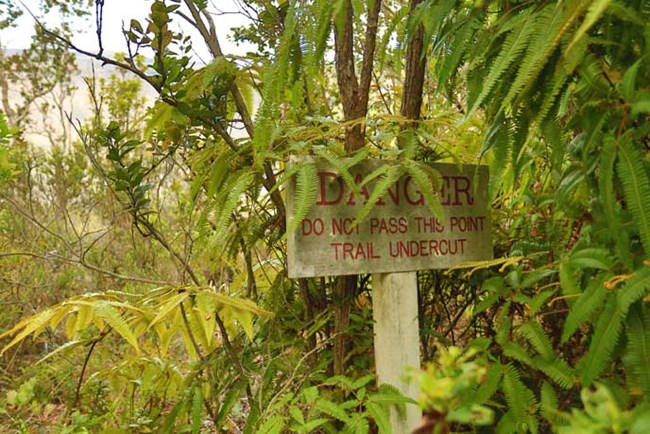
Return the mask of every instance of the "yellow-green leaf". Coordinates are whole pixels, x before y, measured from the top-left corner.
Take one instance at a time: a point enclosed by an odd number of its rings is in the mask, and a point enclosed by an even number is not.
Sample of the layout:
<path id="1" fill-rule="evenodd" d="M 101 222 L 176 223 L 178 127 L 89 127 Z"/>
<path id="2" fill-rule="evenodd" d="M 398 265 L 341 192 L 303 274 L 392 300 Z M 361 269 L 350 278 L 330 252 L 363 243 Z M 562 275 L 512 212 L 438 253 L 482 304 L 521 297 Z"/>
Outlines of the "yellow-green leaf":
<path id="1" fill-rule="evenodd" d="M 102 319 L 114 330 L 119 334 L 133 346 L 138 353 L 139 351 L 139 346 L 133 332 L 118 310 L 108 304 L 103 302 L 100 302 L 96 304 L 95 315 L 96 316 Z"/>

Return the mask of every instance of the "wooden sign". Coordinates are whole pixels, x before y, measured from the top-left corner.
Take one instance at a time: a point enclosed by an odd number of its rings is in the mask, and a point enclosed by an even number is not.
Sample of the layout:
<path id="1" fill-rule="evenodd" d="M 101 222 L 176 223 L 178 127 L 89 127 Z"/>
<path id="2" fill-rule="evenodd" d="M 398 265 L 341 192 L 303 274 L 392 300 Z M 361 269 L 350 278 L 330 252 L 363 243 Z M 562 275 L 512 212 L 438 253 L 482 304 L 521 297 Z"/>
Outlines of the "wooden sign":
<path id="1" fill-rule="evenodd" d="M 442 175 L 440 188 L 431 187 L 439 198 L 443 215 L 434 215 L 427 204 L 425 196 L 410 176 L 404 175 L 390 186 L 385 195 L 376 202 L 367 217 L 357 225 L 353 224 L 358 214 L 372 194 L 372 189 L 380 179 L 358 188 L 360 194 L 355 194 L 336 170 L 324 159 L 302 159 L 300 164 L 309 163 L 316 166 L 317 193 L 308 214 L 299 224 L 297 229 L 288 235 L 288 271 L 291 278 L 371 273 L 382 273 L 447 268 L 465 262 L 491 259 L 493 254 L 487 192 L 488 170 L 486 166 L 435 163 L 430 165 Z M 357 184 L 382 164 L 391 164 L 381 160 L 369 160 L 351 168 L 350 173 Z M 295 177 L 287 188 L 287 220 L 291 222 L 295 209 Z"/>

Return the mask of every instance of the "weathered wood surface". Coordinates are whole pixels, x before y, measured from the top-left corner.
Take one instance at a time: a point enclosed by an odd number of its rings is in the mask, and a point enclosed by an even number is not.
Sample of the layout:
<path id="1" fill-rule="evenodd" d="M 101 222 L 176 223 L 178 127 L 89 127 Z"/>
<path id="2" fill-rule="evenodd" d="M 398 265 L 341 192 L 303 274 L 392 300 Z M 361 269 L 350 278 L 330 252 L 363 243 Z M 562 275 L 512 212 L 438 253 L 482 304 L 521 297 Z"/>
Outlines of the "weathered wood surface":
<path id="1" fill-rule="evenodd" d="M 416 400 L 419 392 L 417 384 L 405 382 L 403 378 L 407 366 L 419 370 L 420 364 L 418 310 L 417 281 L 417 273 L 391 273 L 387 274 L 373 274 L 372 279 L 372 301 L 374 325 L 374 348 L 376 371 L 379 384 L 388 384 L 394 386 L 406 396 Z M 418 424 L 421 419 L 422 413 L 418 405 L 408 404 L 403 414 L 392 408 L 390 419 L 393 433 L 410 433 Z"/>
<path id="2" fill-rule="evenodd" d="M 377 202 L 368 216 L 355 228 L 352 224 L 366 201 L 372 194 L 373 182 L 360 189 L 361 196 L 355 195 L 331 165 L 322 159 L 309 159 L 317 168 L 317 193 L 308 215 L 288 237 L 288 265 L 290 278 L 372 273 L 382 273 L 447 268 L 465 262 L 491 259 L 493 254 L 487 192 L 488 171 L 486 166 L 466 165 L 460 168 L 454 164 L 435 163 L 430 165 L 442 175 L 442 186 L 436 193 L 440 199 L 444 216 L 435 216 L 426 204 L 424 196 L 410 177 L 404 176 L 394 183 L 384 197 Z M 385 162 L 371 159 L 349 170 L 357 183 Z M 295 208 L 295 179 L 287 186 L 287 220 L 292 220 Z"/>

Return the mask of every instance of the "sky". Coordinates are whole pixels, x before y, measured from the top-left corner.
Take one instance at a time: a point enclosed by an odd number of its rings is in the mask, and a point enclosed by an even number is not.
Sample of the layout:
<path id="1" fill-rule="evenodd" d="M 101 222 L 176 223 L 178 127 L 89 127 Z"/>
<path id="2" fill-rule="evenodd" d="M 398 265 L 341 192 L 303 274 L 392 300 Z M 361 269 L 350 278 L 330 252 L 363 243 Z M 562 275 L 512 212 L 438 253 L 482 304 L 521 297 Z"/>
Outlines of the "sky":
<path id="1" fill-rule="evenodd" d="M 104 49 L 109 52 L 126 52 L 125 40 L 121 32 L 123 22 L 126 28 L 132 18 L 138 19 L 142 24 L 149 11 L 151 1 L 143 0 L 105 0 L 104 10 L 103 39 Z M 6 49 L 23 49 L 29 46 L 30 38 L 33 33 L 34 21 L 28 13 L 24 13 L 14 28 L 0 31 L 0 44 Z M 245 18 L 240 15 L 227 14 L 214 16 L 215 23 L 223 51 L 227 54 L 236 54 L 245 52 L 248 47 L 239 47 L 227 37 L 231 28 L 245 24 Z M 75 29 L 79 31 L 73 42 L 80 47 L 89 51 L 96 52 L 98 47 L 95 33 L 94 16 L 84 21 L 79 20 L 75 22 Z M 233 0 L 211 0 L 212 9 L 216 8 L 225 12 L 232 12 L 237 10 Z M 198 59 L 209 61 L 208 51 L 202 41 L 193 46 L 194 54 Z M 26 7 L 33 11 L 37 11 L 39 0 L 22 0 L 23 7 L 19 1 L 15 3 L 22 8 Z M 187 34 L 196 35 L 196 30 L 183 22 L 182 31 Z M 47 22 L 53 24 L 57 22 L 57 18 L 49 15 Z M 201 41 L 198 37 L 192 40 Z"/>

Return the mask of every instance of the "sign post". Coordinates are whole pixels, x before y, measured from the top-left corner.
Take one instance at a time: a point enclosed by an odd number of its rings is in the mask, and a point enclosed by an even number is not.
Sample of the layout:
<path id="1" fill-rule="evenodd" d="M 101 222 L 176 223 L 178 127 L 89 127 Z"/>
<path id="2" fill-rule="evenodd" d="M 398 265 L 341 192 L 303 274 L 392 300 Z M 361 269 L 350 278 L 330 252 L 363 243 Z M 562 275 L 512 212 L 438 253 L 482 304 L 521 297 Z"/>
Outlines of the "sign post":
<path id="1" fill-rule="evenodd" d="M 288 234 L 288 275 L 294 278 L 372 273 L 375 360 L 379 384 L 392 384 L 410 398 L 417 398 L 416 386 L 405 384 L 401 378 L 406 366 L 419 367 L 420 363 L 416 273 L 406 273 L 419 270 L 447 268 L 465 262 L 491 259 L 493 254 L 487 192 L 488 172 L 486 166 L 435 163 L 430 165 L 440 174 L 441 183 L 438 187 L 431 186 L 432 193 L 439 197 L 443 215 L 434 215 L 426 202 L 425 195 L 409 175 L 404 175 L 389 186 L 385 195 L 376 201 L 368 215 L 359 224 L 355 224 L 356 217 L 372 196 L 372 190 L 378 181 L 362 184 L 365 177 L 387 162 L 375 160 L 365 161 L 349 169 L 352 180 L 359 186 L 357 195 L 340 174 L 325 159 L 302 159 L 300 164 L 313 164 L 316 168 L 317 193 L 313 204 L 302 204 L 310 207 L 306 216 L 300 221 L 296 230 Z M 420 412 L 411 405 L 405 416 L 392 412 L 391 423 L 395 434 L 408 434 L 420 419 Z M 287 186 L 287 219 L 291 222 L 296 210 L 294 181 Z"/>

